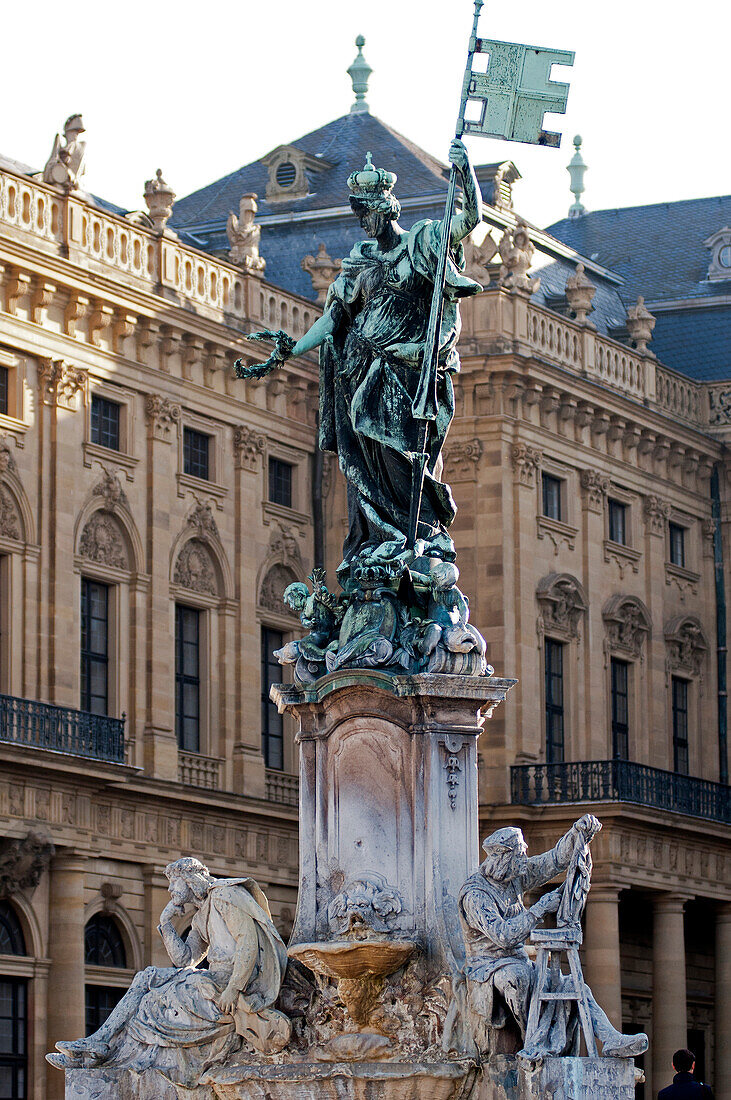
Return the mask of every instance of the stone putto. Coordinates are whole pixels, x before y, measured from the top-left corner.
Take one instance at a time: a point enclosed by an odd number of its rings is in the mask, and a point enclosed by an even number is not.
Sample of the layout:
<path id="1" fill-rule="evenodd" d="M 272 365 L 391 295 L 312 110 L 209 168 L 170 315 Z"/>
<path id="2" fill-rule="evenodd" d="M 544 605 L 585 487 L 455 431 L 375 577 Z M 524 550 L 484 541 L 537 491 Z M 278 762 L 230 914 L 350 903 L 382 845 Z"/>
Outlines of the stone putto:
<path id="1" fill-rule="evenodd" d="M 525 221 L 519 217 L 513 230 L 506 228 L 497 248 L 502 260 L 499 276 L 499 285 L 509 290 L 516 290 L 530 295 L 539 289 L 540 279 L 530 278 L 528 274 L 535 250 Z"/>
<path id="2" fill-rule="evenodd" d="M 254 220 L 258 208 L 256 194 L 248 193 L 241 197 L 239 205 L 239 217 L 231 211 L 226 226 L 227 237 L 231 246 L 229 256 L 231 262 L 251 272 L 263 272 L 267 263 L 259 253 L 261 230 Z"/>

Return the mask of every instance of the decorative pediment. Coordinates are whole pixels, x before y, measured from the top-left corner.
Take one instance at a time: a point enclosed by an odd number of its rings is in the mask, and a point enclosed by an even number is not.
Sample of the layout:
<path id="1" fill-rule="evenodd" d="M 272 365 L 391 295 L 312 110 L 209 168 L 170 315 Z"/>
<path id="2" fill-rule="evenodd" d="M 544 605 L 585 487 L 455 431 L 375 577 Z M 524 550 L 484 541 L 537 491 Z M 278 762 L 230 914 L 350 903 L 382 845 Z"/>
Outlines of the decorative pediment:
<path id="1" fill-rule="evenodd" d="M 93 513 L 83 529 L 79 543 L 79 553 L 82 558 L 104 565 L 126 570 L 129 568 L 128 554 L 122 529 L 116 518 L 107 512 L 99 510 Z"/>
<path id="2" fill-rule="evenodd" d="M 696 617 L 680 615 L 673 618 L 666 623 L 664 633 L 667 649 L 667 666 L 670 671 L 684 671 L 697 677 L 701 674 L 703 662 L 709 646 L 700 622 Z"/>
<path id="3" fill-rule="evenodd" d="M 579 628 L 582 616 L 586 613 L 588 606 L 582 586 L 576 578 L 566 573 L 551 573 L 543 578 L 537 586 L 536 595 L 541 611 L 540 625 L 544 633 L 568 639 L 579 638 Z"/>
<path id="4" fill-rule="evenodd" d="M 640 598 L 628 595 L 620 594 L 611 597 L 605 605 L 602 614 L 607 633 L 607 644 L 610 651 L 634 658 L 642 658 L 645 639 L 652 634 L 652 621 L 648 610 Z"/>
<path id="5" fill-rule="evenodd" d="M 263 608 L 281 614 L 287 614 L 288 610 L 283 599 L 284 591 L 292 583 L 300 579 L 293 569 L 279 562 L 271 567 L 264 577 L 260 590 L 258 603 Z"/>
<path id="6" fill-rule="evenodd" d="M 177 559 L 173 576 L 173 582 L 191 591 L 213 596 L 217 595 L 216 571 L 209 549 L 201 539 L 193 538 L 185 543 Z"/>

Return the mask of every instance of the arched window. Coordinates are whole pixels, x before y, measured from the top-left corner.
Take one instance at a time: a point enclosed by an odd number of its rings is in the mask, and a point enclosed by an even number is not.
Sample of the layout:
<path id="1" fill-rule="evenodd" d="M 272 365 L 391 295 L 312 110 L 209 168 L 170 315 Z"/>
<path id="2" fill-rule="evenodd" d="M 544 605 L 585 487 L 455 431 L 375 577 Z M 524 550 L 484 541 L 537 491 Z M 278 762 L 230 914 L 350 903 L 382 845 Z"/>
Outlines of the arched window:
<path id="1" fill-rule="evenodd" d="M 0 1056 L 0 1081 L 2 1085 L 2 1095 L 10 1100 L 23 1100 L 27 1095 L 27 982 L 21 978 L 0 975 Z M 0 955 L 26 955 L 25 941 L 19 919 L 10 904 L 0 900 Z"/>
<path id="2" fill-rule="evenodd" d="M 111 918 L 99 912 L 89 920 L 85 929 L 85 965 L 126 968 L 127 964 L 124 943 L 116 922 Z"/>
<path id="3" fill-rule="evenodd" d="M 13 955 L 26 955 L 25 941 L 20 923 L 14 910 L 8 903 L 3 901 L 0 905 L 0 954 Z"/>
<path id="4" fill-rule="evenodd" d="M 114 919 L 102 913 L 97 913 L 87 922 L 85 930 L 85 963 L 88 967 L 127 968 L 126 950 L 120 931 Z M 85 1001 L 86 1035 L 92 1034 L 103 1024 L 124 993 L 124 987 L 91 983 L 87 981 L 85 988 Z"/>

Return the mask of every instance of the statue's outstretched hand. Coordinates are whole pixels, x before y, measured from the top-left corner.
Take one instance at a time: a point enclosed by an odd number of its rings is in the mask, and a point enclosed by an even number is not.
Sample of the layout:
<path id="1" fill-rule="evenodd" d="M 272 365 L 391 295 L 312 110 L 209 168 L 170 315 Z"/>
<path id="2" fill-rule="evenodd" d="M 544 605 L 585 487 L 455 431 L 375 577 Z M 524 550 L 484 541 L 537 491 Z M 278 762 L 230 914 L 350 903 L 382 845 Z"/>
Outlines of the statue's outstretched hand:
<path id="1" fill-rule="evenodd" d="M 598 818 L 591 814 L 586 814 L 576 821 L 573 828 L 585 839 L 587 843 L 591 841 L 596 834 L 601 830 L 602 826 Z"/>
<path id="2" fill-rule="evenodd" d="M 236 377 L 240 379 L 259 379 L 264 377 L 280 366 L 292 356 L 296 341 L 283 330 L 265 330 L 249 334 L 244 339 L 254 341 L 273 341 L 275 346 L 273 351 L 267 360 L 263 363 L 245 367 L 243 359 L 236 360 L 234 370 Z"/>

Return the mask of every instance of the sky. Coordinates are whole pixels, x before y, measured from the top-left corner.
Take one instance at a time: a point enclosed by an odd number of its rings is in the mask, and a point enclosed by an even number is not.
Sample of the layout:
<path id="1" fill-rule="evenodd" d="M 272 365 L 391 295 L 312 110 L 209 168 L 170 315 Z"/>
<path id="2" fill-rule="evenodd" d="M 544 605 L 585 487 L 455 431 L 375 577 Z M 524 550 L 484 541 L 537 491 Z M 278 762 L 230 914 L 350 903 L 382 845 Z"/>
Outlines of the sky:
<path id="1" fill-rule="evenodd" d="M 76 1 L 72 6 L 48 0 L 22 5 L 4 0 L 0 92 L 0 153 L 41 169 L 68 114 L 82 112 L 87 131 L 87 189 L 128 209 L 143 208 L 143 184 L 159 168 L 180 197 L 347 112 L 354 97 L 346 70 L 356 55 L 355 36 L 366 36 L 365 56 L 373 69 L 368 98 L 372 113 L 436 156 L 445 160 L 455 122 L 473 10 L 472 0 L 389 0 L 388 4 L 348 0 L 195 0 Z M 554 69 L 553 77 L 571 83 L 566 116 L 546 120 L 564 135 L 559 150 L 473 137 L 466 142 L 475 163 L 513 159 L 524 178 L 514 187 L 515 208 L 533 224 L 546 225 L 564 216 L 572 200 L 567 170 L 574 134 L 581 133 L 587 165 L 585 204 L 591 210 L 728 193 L 731 171 L 728 111 L 728 48 L 731 8 L 726 0 L 616 0 L 606 3 L 487 0 L 479 22 L 482 36 L 576 52 L 574 67 Z"/>

